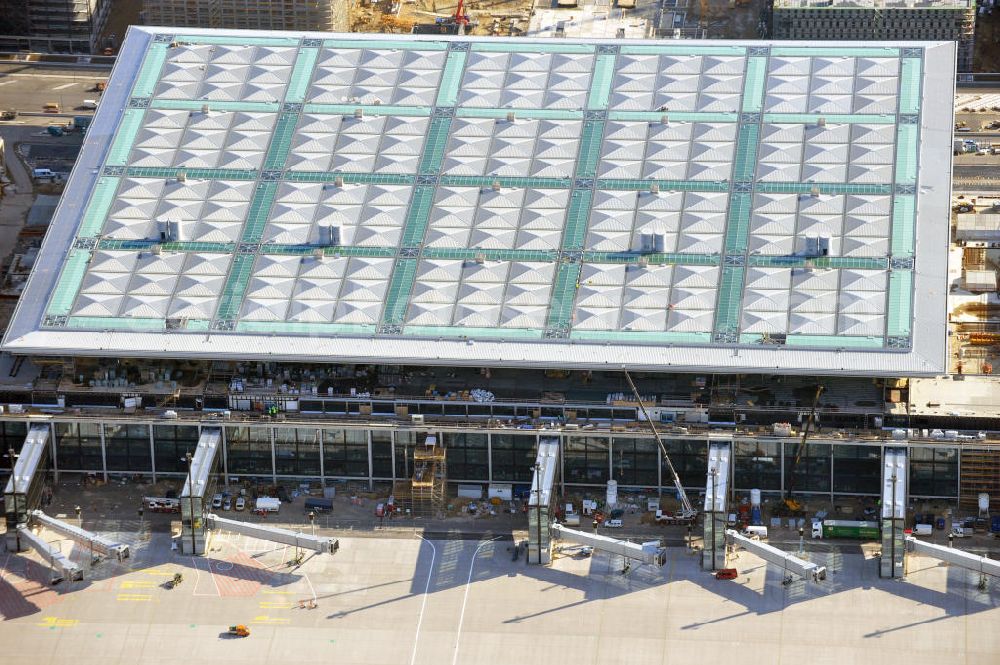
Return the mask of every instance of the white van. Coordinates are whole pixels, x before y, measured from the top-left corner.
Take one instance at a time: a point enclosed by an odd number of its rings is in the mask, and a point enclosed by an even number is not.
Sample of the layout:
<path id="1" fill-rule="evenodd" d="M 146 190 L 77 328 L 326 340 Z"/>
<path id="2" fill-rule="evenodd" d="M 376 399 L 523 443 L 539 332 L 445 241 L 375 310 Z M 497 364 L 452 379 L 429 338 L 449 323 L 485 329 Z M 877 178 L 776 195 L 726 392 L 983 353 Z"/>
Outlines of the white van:
<path id="1" fill-rule="evenodd" d="M 604 526 L 608 528 L 623 528 L 623 520 L 619 519 L 610 519 L 605 522 Z"/>
<path id="2" fill-rule="evenodd" d="M 34 168 L 32 171 L 32 177 L 37 179 L 42 178 L 56 178 L 56 173 L 47 168 Z"/>
<path id="3" fill-rule="evenodd" d="M 766 526 L 751 526 L 753 525 L 745 527 L 742 535 L 761 540 L 766 540 L 768 536 L 768 530 Z"/>
<path id="4" fill-rule="evenodd" d="M 84 109 L 92 110 L 96 110 L 98 106 L 98 101 L 93 99 L 85 99 L 80 106 Z"/>

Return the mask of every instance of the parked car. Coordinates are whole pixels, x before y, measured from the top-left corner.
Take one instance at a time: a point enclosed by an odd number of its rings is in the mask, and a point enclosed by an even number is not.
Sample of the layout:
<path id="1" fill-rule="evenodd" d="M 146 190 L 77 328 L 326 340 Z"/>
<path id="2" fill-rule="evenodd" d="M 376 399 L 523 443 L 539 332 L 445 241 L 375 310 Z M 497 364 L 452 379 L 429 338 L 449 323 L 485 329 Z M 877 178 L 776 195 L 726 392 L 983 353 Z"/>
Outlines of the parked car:
<path id="1" fill-rule="evenodd" d="M 225 497 L 224 501 L 222 506 L 223 510 L 231 510 L 232 506 L 232 501 L 230 497 Z"/>
<path id="2" fill-rule="evenodd" d="M 223 501 L 223 495 L 220 493 L 218 493 L 213 496 L 212 503 L 212 507 L 217 509 L 222 507 Z"/>
<path id="3" fill-rule="evenodd" d="M 236 500 L 235 504 L 235 508 L 238 512 L 244 510 L 246 506 L 246 502 L 245 497 L 239 496 Z"/>

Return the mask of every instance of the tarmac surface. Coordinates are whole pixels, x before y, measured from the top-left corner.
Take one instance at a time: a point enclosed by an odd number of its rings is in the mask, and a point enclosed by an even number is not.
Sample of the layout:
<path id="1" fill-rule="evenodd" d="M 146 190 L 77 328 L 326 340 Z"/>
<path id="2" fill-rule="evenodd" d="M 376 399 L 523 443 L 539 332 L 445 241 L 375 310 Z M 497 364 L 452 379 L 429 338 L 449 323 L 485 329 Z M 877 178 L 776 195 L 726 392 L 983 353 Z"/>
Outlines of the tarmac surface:
<path id="1" fill-rule="evenodd" d="M 496 664 L 505 662 L 670 664 L 677 663 L 870 663 L 905 658 L 908 664 L 1000 663 L 1000 582 L 993 580 L 981 591 L 978 576 L 919 557 L 910 558 L 907 581 L 880 580 L 870 549 L 815 544 L 810 557 L 830 567 L 827 581 L 783 583 L 783 573 L 744 551 L 734 563 L 741 573 L 736 581 L 718 581 L 699 567 L 699 557 L 682 547 L 670 547 L 665 567 L 635 565 L 623 575 L 621 559 L 599 553 L 584 559 L 570 546 L 548 568 L 526 564 L 523 555 L 515 561 L 509 540 L 431 540 L 417 532 L 400 537 L 342 538 L 336 555 L 308 555 L 296 566 L 294 548 L 227 533 L 215 534 L 206 557 L 183 556 L 170 549 L 171 534 L 162 520 L 105 520 L 101 530 L 132 544 L 134 555 L 123 565 L 105 561 L 88 572 L 88 580 L 47 586 L 48 570 L 31 554 L 0 554 L 0 633 L 8 663 L 155 664 L 331 662 L 340 665 Z M 246 623 L 253 633 L 246 639 L 226 635 L 229 624 Z M 90 553 L 63 540 L 61 550 L 86 563 Z M 164 584 L 180 571 L 185 580 L 174 590 Z"/>

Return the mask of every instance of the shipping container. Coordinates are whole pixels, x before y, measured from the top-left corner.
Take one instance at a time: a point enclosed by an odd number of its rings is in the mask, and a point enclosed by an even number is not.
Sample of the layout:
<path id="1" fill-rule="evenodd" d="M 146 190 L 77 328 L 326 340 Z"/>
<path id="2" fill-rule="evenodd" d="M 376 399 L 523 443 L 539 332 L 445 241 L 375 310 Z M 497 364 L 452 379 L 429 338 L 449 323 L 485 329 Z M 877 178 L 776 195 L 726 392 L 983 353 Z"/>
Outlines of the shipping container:
<path id="1" fill-rule="evenodd" d="M 333 509 L 333 500 L 326 498 L 310 497 L 305 500 L 304 507 L 304 511 L 328 512 Z"/>

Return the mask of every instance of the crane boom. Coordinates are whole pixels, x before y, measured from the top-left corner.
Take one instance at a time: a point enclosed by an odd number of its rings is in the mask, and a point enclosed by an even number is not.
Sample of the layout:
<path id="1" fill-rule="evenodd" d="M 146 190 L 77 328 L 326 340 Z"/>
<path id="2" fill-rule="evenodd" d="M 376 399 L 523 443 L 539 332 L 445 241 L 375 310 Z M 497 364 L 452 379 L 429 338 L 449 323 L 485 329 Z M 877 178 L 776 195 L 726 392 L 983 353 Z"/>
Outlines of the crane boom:
<path id="1" fill-rule="evenodd" d="M 646 409 L 639 393 L 628 371 L 623 368 L 623 372 L 645 418 L 648 423 L 670 472 L 680 500 L 682 505 L 682 517 L 686 519 L 692 518 L 698 513 L 694 509 L 682 485 L 678 475 L 669 457 L 667 450 L 658 433 L 655 426 Z"/>

